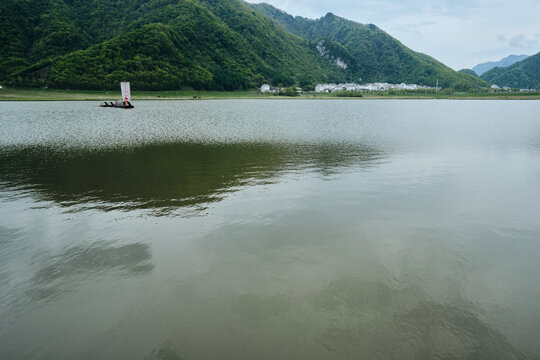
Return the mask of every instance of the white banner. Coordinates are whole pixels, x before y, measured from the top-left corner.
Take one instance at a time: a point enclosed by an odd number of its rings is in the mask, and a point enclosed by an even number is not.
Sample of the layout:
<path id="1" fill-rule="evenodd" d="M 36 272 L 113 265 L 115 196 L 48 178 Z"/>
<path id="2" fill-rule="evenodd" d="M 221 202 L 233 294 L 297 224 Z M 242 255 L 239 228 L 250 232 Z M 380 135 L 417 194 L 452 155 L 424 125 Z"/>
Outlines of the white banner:
<path id="1" fill-rule="evenodd" d="M 129 82 L 121 82 L 121 86 L 122 96 L 124 101 L 131 101 L 130 84 Z"/>

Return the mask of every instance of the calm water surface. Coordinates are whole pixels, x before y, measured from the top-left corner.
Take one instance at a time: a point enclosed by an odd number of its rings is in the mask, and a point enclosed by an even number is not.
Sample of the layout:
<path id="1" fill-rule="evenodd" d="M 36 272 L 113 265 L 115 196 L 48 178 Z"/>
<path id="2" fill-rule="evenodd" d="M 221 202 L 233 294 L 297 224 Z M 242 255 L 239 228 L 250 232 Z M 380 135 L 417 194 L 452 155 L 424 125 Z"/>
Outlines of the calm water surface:
<path id="1" fill-rule="evenodd" d="M 286 101 L 230 100 L 226 101 L 138 102 L 134 110 L 102 109 L 92 102 L 0 102 L 0 359 L 432 359 L 540 359 L 540 101 Z"/>

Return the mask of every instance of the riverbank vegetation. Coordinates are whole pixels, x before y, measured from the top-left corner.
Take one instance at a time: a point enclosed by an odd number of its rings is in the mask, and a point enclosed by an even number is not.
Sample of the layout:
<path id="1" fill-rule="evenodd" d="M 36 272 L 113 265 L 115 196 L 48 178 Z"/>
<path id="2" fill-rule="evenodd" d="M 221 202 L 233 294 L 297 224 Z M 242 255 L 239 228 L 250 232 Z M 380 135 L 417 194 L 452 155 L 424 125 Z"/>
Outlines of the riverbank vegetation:
<path id="1" fill-rule="evenodd" d="M 352 92 L 334 93 L 318 93 L 310 92 L 299 94 L 295 93 L 294 99 L 494 99 L 498 100 L 509 99 L 530 99 L 540 100 L 540 93 L 496 93 L 480 92 L 474 93 L 458 92 L 452 93 L 443 91 L 438 93 L 432 92 L 400 92 L 396 91 L 388 92 L 380 91 L 350 94 Z M 120 91 L 72 90 L 65 90 L 9 88 L 0 90 L 0 101 L 110 101 L 118 99 L 120 95 Z M 132 100 L 188 100 L 229 99 L 292 99 L 286 94 L 279 95 L 267 94 L 262 94 L 255 90 L 225 91 L 206 91 L 183 90 L 179 91 L 132 91 Z"/>

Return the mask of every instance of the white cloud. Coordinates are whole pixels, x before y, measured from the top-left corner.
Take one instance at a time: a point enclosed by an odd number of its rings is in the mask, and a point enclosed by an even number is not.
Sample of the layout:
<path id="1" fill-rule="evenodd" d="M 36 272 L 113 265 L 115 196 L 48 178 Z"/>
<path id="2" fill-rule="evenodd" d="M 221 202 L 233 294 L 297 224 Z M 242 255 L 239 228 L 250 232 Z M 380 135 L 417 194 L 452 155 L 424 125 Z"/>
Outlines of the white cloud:
<path id="1" fill-rule="evenodd" d="M 527 37 L 523 34 L 517 34 L 512 37 L 509 42 L 509 45 L 513 47 L 522 48 L 526 48 L 535 45 L 539 43 L 539 39 L 535 37 L 533 38 L 529 38 Z"/>
<path id="2" fill-rule="evenodd" d="M 540 34 L 534 34 L 533 36 L 529 37 L 523 34 L 516 34 L 508 38 L 506 35 L 502 34 L 497 36 L 497 41 L 505 44 L 510 47 L 517 48 L 529 48 L 534 46 L 540 43 Z"/>

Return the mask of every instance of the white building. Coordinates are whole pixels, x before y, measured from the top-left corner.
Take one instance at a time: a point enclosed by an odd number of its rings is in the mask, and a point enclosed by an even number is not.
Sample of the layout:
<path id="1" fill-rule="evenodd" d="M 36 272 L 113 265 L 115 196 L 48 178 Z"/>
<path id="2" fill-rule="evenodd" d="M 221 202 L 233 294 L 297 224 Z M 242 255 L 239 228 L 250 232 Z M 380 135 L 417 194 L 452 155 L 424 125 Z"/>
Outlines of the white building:
<path id="1" fill-rule="evenodd" d="M 348 91 L 387 91 L 392 89 L 397 90 L 422 90 L 435 89 L 428 86 L 419 85 L 415 84 L 409 84 L 403 83 L 399 84 L 379 83 L 358 84 L 356 83 L 346 83 L 344 84 L 318 84 L 315 88 L 315 92 L 319 93 L 324 92 L 335 92 L 347 90 Z M 438 90 L 442 89 L 440 86 Z"/>
<path id="2" fill-rule="evenodd" d="M 260 89 L 261 94 L 262 93 L 266 93 L 271 92 L 271 88 L 269 84 L 263 84 Z"/>
<path id="3" fill-rule="evenodd" d="M 320 84 L 317 84 L 315 87 L 315 92 L 320 93 L 320 92 L 324 92 L 325 90 L 325 89 L 324 85 Z"/>

